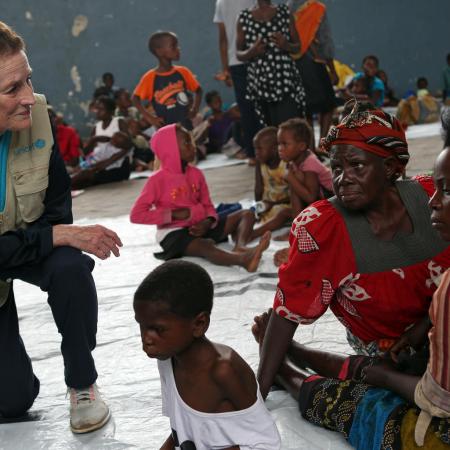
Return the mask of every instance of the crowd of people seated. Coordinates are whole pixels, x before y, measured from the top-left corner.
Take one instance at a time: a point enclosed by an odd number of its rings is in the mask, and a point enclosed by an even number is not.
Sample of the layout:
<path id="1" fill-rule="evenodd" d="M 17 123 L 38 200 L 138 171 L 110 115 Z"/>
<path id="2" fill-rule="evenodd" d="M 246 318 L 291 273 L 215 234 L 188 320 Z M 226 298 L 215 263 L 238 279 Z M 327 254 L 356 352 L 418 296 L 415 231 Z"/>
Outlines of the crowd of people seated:
<path id="1" fill-rule="evenodd" d="M 62 346 L 71 401 L 71 429 L 78 434 L 102 428 L 111 414 L 96 388 L 96 370 L 90 353 L 95 346 L 97 299 L 91 274 L 93 263 L 81 250 L 105 259 L 119 253 L 122 242 L 114 232 L 100 226 L 73 226 L 69 191 L 129 179 L 131 171 L 153 170 L 129 212 L 132 224 L 156 225 L 156 239 L 162 250 L 153 256 L 165 261 L 145 278 L 134 294 L 133 305 L 145 354 L 157 360 L 162 384 L 163 413 L 170 418 L 171 434 L 160 448 L 255 448 L 278 450 L 281 438 L 263 402 L 274 384 L 287 390 L 297 401 L 302 416 L 315 425 L 341 433 L 356 449 L 441 449 L 450 446 L 450 380 L 448 340 L 450 313 L 450 187 L 450 114 L 430 92 L 426 77 L 417 78 L 417 89 L 399 99 L 388 84 L 388 76 L 375 55 L 366 55 L 356 74 L 334 63 L 334 47 L 325 7 L 321 2 L 290 0 L 282 4 L 268 0 L 234 1 L 217 0 L 214 20 L 218 25 L 222 70 L 216 78 L 235 88 L 236 104 L 225 107 L 217 90 L 205 93 L 206 109 L 202 109 L 203 87 L 189 68 L 175 64 L 181 57 L 178 37 L 173 31 L 157 31 L 149 36 L 148 49 L 158 63 L 143 75 L 132 92 L 117 86 L 112 73 L 105 73 L 89 105 L 97 120 L 89 137 L 82 140 L 61 114 L 49 107 L 50 126 L 44 97 L 34 94 L 23 40 L 2 22 L 0 37 L 8 43 L 0 49 L 0 109 L 9 113 L 0 115 L 0 155 L 6 169 L 1 174 L 2 235 L 0 313 L 4 362 L 13 353 L 15 364 L 4 364 L 0 414 L 15 419 L 30 408 L 40 389 L 20 337 L 11 280 L 18 278 L 47 290 L 57 325 L 65 340 Z M 256 317 L 251 330 L 261 349 L 257 375 L 234 350 L 206 339 L 213 302 L 213 283 L 208 273 L 197 264 L 180 260 L 184 256 L 203 258 L 216 265 L 237 266 L 255 273 L 275 231 L 290 228 L 277 238 L 289 240 L 289 247 L 275 254 L 275 264 L 280 266 L 272 309 Z M 217 151 L 233 158 L 247 158 L 255 168 L 255 208 L 218 212 L 210 198 L 207 180 L 195 162 Z M 405 177 L 409 154 L 405 127 L 442 119 L 446 146 L 437 159 L 433 176 Z M 292 339 L 298 327 L 311 324 L 330 310 L 343 326 L 354 355 L 346 357 L 309 348 Z M 64 262 L 73 260 L 82 279 L 69 294 L 60 274 L 68 275 Z M 450 94 L 448 57 L 442 99 L 446 105 Z M 86 311 L 68 306 L 80 297 Z M 38 128 L 47 138 L 29 142 Z M 320 141 L 314 141 L 314 121 L 318 122 Z M 83 349 L 85 358 L 80 364 L 72 361 Z M 217 244 L 232 240 L 231 251 Z M 339 104 L 341 108 L 336 125 L 331 125 Z M 44 149 L 35 157 L 36 141 Z M 397 107 L 395 117 L 385 109 Z"/>

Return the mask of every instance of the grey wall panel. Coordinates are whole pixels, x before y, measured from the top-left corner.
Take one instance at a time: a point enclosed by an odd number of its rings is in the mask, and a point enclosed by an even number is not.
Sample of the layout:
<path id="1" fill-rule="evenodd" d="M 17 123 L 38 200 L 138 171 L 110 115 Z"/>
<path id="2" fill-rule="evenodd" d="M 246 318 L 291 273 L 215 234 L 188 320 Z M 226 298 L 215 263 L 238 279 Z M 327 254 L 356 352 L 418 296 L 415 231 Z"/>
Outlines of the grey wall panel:
<path id="1" fill-rule="evenodd" d="M 15 27 L 25 38 L 31 63 L 35 72 L 33 77 L 36 90 L 45 93 L 58 110 L 63 111 L 69 121 L 73 121 L 85 134 L 87 130 L 83 125 L 87 120 L 87 104 L 102 73 L 108 71 L 114 72 L 118 85 L 132 89 L 142 73 L 155 65 L 155 60 L 147 51 L 147 40 L 150 33 L 158 29 L 171 29 L 179 35 L 182 53 L 181 63 L 189 67 L 198 77 L 205 90 L 219 89 L 228 101 L 232 100 L 232 91 L 213 80 L 212 76 L 220 67 L 217 45 L 217 30 L 212 22 L 215 0 L 17 0 L 13 2 L 2 0 L 2 20 Z M 429 78 L 432 90 L 438 89 L 446 54 L 450 51 L 450 0 L 430 0 L 426 2 L 417 0 L 328 0 L 329 16 L 335 38 L 338 58 L 358 68 L 364 54 L 376 53 L 390 76 L 391 84 L 399 94 L 414 86 L 415 77 L 424 75 Z"/>

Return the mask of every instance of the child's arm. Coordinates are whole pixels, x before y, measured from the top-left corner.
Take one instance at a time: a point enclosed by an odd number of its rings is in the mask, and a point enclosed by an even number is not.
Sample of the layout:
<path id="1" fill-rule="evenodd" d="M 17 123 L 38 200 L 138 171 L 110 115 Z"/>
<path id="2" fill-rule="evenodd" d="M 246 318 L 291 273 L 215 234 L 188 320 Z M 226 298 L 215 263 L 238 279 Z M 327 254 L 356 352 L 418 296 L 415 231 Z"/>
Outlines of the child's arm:
<path id="1" fill-rule="evenodd" d="M 293 193 L 301 199 L 304 203 L 310 204 L 319 199 L 320 186 L 318 176 L 313 172 L 304 172 L 296 168 L 294 164 L 289 164 L 288 174 L 286 175 L 286 179 Z"/>
<path id="2" fill-rule="evenodd" d="M 376 105 L 378 104 L 382 94 L 382 91 L 380 90 L 374 90 L 371 97 L 369 97 L 369 100 L 373 103 L 371 104 Z"/>
<path id="3" fill-rule="evenodd" d="M 109 142 L 111 138 L 106 136 L 102 136 L 100 135 L 98 136 L 92 135 L 86 143 L 84 147 L 84 154 L 86 155 L 93 151 L 95 147 L 96 147 L 98 143 L 104 143 Z"/>
<path id="4" fill-rule="evenodd" d="M 239 20 L 237 24 L 236 53 L 237 59 L 243 62 L 246 62 L 258 56 L 263 55 L 266 51 L 266 44 L 260 36 L 252 46 L 246 49 L 245 42 L 245 35 Z"/>
<path id="5" fill-rule="evenodd" d="M 98 162 L 92 165 L 92 166 L 88 169 L 93 171 L 94 172 L 98 172 L 103 170 L 110 166 L 111 164 L 125 156 L 127 153 L 131 151 L 131 149 L 122 149 L 121 151 L 116 153 L 109 158 L 106 159 Z"/>
<path id="6" fill-rule="evenodd" d="M 262 176 L 261 171 L 261 166 L 259 161 L 256 162 L 255 171 L 255 201 L 261 201 L 263 197 L 264 188 Z"/>
<path id="7" fill-rule="evenodd" d="M 199 185 L 200 195 L 199 202 L 195 205 L 190 208 L 192 222 L 195 223 L 202 221 L 207 218 L 211 218 L 215 220 L 211 224 L 217 221 L 218 216 L 214 206 L 211 200 L 208 187 L 206 181 L 202 172 L 200 172 L 200 181 Z"/>
<path id="8" fill-rule="evenodd" d="M 189 118 L 192 119 L 197 115 L 199 111 L 202 98 L 202 94 L 203 92 L 202 87 L 198 86 L 194 93 L 194 99 L 192 108 L 189 112 Z"/>
<path id="9" fill-rule="evenodd" d="M 161 446 L 160 450 L 175 450 L 175 444 L 172 435 L 172 433 L 166 440 L 162 446 Z"/>
<path id="10" fill-rule="evenodd" d="M 158 188 L 152 176 L 147 182 L 132 208 L 130 215 L 130 222 L 138 224 L 148 224 L 157 225 L 168 224 L 175 220 L 181 220 L 188 219 L 190 215 L 190 212 L 188 208 L 171 209 L 167 208 L 155 207 L 155 203 L 158 197 Z"/>
<path id="11" fill-rule="evenodd" d="M 155 128 L 159 128 L 164 125 L 164 121 L 163 118 L 150 114 L 145 108 L 140 97 L 138 95 L 134 94 L 132 98 L 133 105 L 136 107 L 144 119 L 151 125 L 157 127 Z"/>

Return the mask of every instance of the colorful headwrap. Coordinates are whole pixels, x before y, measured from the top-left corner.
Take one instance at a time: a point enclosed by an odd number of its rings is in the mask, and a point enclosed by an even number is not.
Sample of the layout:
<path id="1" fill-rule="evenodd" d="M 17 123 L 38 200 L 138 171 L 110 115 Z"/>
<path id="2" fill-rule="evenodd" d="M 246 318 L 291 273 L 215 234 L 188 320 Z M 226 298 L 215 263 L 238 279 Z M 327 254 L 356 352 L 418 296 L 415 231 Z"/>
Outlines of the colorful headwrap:
<path id="1" fill-rule="evenodd" d="M 384 158 L 391 156 L 395 157 L 404 168 L 409 160 L 408 146 L 406 140 L 405 133 L 399 121 L 389 114 L 377 109 L 360 111 L 360 103 L 355 103 L 355 105 L 350 113 L 343 119 L 339 125 L 331 127 L 327 136 L 320 141 L 320 148 L 324 151 L 329 151 L 332 146 L 342 144 L 352 145 L 358 148 Z"/>

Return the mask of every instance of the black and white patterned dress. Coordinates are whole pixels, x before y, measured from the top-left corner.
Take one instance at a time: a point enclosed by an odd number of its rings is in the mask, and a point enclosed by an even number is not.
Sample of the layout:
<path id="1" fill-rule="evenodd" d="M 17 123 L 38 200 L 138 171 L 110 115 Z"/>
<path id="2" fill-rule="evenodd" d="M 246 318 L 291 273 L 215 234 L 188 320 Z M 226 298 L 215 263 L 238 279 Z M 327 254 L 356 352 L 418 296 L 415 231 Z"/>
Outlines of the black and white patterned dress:
<path id="1" fill-rule="evenodd" d="M 246 98 L 254 103 L 256 112 L 262 123 L 266 126 L 262 103 L 279 102 L 290 96 L 298 106 L 299 114 L 304 116 L 305 106 L 305 95 L 300 74 L 290 54 L 279 48 L 269 38 L 275 32 L 280 32 L 290 39 L 290 13 L 287 5 L 278 5 L 276 13 L 270 21 L 264 22 L 255 20 L 250 9 L 246 9 L 241 12 L 238 19 L 245 36 L 245 44 L 247 49 L 253 45 L 260 36 L 266 43 L 266 52 L 250 61 L 248 65 L 247 90 Z"/>

